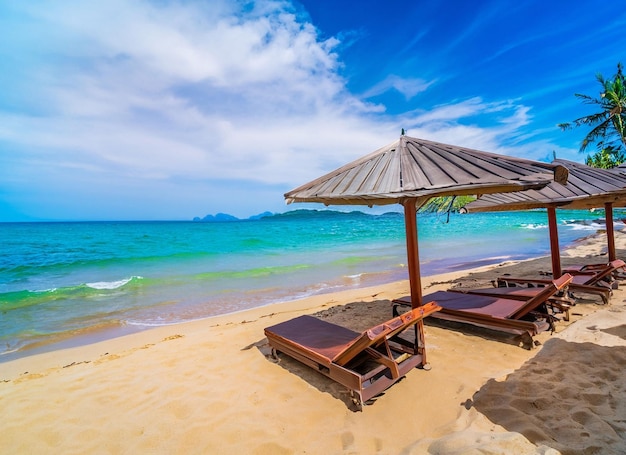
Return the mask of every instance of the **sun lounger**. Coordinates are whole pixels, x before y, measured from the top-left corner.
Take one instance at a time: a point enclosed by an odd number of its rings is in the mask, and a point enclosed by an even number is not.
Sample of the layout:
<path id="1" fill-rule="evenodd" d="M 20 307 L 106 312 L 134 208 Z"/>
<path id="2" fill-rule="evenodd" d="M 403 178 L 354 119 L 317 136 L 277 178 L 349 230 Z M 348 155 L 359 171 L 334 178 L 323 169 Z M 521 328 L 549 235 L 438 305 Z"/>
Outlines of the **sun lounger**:
<path id="1" fill-rule="evenodd" d="M 598 296 L 601 298 L 604 304 L 608 304 L 613 291 L 610 287 L 590 285 L 581 284 L 572 282 L 568 287 L 570 293 L 577 293 L 590 294 Z M 544 279 L 536 279 L 518 278 L 506 276 L 502 276 L 497 279 L 497 287 L 514 287 L 519 286 L 534 287 L 538 287 L 542 288 L 549 284 L 552 280 Z"/>
<path id="2" fill-rule="evenodd" d="M 306 315 L 266 328 L 265 333 L 275 357 L 279 351 L 307 365 L 348 388 L 355 403 L 359 408 L 367 401 L 385 390 L 404 376 L 412 369 L 426 364 L 425 348 L 423 340 L 423 318 L 439 310 L 439 306 L 431 302 L 360 333 L 332 323 Z M 413 327 L 415 332 L 409 336 L 403 334 Z"/>
<path id="3" fill-rule="evenodd" d="M 536 296 L 543 291 L 541 287 L 492 287 L 490 288 L 452 288 L 447 291 L 468 294 L 484 295 L 494 297 L 503 297 L 516 300 L 526 301 Z M 564 289 L 552 296 L 546 301 L 546 305 L 555 312 L 562 314 L 565 321 L 569 321 L 569 311 L 571 307 L 575 305 L 575 301 L 571 299 L 564 293 L 560 295 Z"/>
<path id="4" fill-rule="evenodd" d="M 598 273 L 603 274 L 607 274 L 606 278 L 602 276 L 600 279 L 607 279 L 612 282 L 612 279 L 622 279 L 626 278 L 624 274 L 626 263 L 622 260 L 617 259 L 608 263 L 599 263 L 579 265 L 571 265 L 564 267 L 563 272 L 572 274 L 573 275 L 580 274 L 597 275 Z"/>
<path id="5" fill-rule="evenodd" d="M 616 260 L 607 264 L 603 267 L 594 267 L 594 271 L 574 273 L 572 281 L 569 285 L 569 291 L 576 293 L 581 293 L 597 295 L 602 299 L 604 304 L 608 304 L 610 296 L 612 295 L 612 274 L 626 266 L 623 260 Z M 497 287 L 507 287 L 523 285 L 535 287 L 548 285 L 552 280 L 542 279 L 534 279 L 505 276 L 498 277 L 497 282 Z"/>
<path id="6" fill-rule="evenodd" d="M 425 300 L 437 302 L 441 307 L 441 311 L 431 316 L 436 318 L 471 324 L 495 330 L 522 335 L 526 345 L 532 348 L 532 337 L 543 331 L 553 327 L 553 320 L 545 310 L 545 304 L 554 294 L 568 286 L 572 276 L 567 274 L 542 288 L 535 296 L 526 300 L 518 300 L 506 297 L 470 294 L 448 291 L 440 291 L 424 296 Z M 398 305 L 410 305 L 410 296 L 392 301 Z M 543 309 L 536 317 L 532 316 Z"/>

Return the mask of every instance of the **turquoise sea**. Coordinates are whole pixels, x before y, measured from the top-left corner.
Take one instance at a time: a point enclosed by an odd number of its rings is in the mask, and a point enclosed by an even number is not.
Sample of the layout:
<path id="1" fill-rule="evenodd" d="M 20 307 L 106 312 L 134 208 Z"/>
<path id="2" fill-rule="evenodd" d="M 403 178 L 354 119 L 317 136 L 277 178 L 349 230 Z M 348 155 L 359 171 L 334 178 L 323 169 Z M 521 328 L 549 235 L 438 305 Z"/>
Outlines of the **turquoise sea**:
<path id="1" fill-rule="evenodd" d="M 337 290 L 378 284 L 407 278 L 403 214 L 399 213 L 376 215 L 353 212 L 303 210 L 274 215 L 256 220 L 221 222 L 144 222 L 0 223 L 0 361 L 30 354 L 162 325 L 203 318 Z M 419 243 L 422 274 L 428 275 L 512 259 L 520 259 L 549 254 L 549 247 L 546 212 L 542 211 L 458 215 L 419 215 Z M 559 211 L 559 233 L 562 247 L 602 227 L 603 212 Z"/>

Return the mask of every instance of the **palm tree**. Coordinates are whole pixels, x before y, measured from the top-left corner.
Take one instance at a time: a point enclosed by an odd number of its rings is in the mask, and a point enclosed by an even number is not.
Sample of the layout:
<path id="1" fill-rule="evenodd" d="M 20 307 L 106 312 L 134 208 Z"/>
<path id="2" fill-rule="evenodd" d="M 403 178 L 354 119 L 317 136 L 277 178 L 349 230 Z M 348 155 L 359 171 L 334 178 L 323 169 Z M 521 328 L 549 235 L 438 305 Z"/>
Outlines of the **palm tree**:
<path id="1" fill-rule="evenodd" d="M 599 99 L 583 94 L 574 94 L 586 104 L 596 105 L 602 108 L 600 112 L 579 118 L 571 122 L 558 124 L 562 131 L 581 126 L 593 126 L 592 130 L 586 135 L 581 144 L 580 151 L 584 152 L 590 143 L 596 143 L 600 151 L 605 150 L 610 152 L 626 146 L 626 83 L 622 63 L 617 63 L 617 72 L 612 80 L 607 80 L 599 73 L 596 77 L 602 88 Z"/>
<path id="2" fill-rule="evenodd" d="M 615 167 L 625 162 L 626 160 L 626 154 L 621 150 L 611 146 L 607 146 L 594 154 L 587 156 L 585 163 L 589 166 L 597 168 L 610 169 Z"/>

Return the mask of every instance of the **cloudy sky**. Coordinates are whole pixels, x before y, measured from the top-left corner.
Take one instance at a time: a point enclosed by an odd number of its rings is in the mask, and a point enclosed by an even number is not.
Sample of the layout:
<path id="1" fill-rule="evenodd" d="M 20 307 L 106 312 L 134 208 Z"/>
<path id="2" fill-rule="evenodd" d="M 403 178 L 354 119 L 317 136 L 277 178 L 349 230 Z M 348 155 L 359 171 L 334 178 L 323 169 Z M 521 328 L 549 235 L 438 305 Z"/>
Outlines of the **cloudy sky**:
<path id="1" fill-rule="evenodd" d="M 622 1 L 569 0 L 508 2 L 501 1 L 339 0 L 269 1 L 201 0 L 13 1 L 0 2 L 0 221 L 43 220 L 186 220 L 221 211 L 244 217 L 265 211 L 286 212 L 282 193 L 397 139 L 403 127 L 410 136 L 545 161 L 556 157 L 584 161 L 578 149 L 585 131 L 561 132 L 555 125 L 594 112 L 575 98 L 573 93 L 600 94 L 595 74 L 614 75 L 617 62 L 626 62 L 626 8 Z"/>

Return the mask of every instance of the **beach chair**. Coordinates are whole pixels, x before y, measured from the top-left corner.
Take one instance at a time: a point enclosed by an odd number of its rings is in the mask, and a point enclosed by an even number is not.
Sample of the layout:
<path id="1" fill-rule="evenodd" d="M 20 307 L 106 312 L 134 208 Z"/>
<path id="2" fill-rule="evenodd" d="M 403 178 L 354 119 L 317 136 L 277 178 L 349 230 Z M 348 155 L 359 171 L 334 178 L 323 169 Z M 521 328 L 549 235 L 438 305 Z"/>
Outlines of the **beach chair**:
<path id="1" fill-rule="evenodd" d="M 494 330 L 521 335 L 525 346 L 529 348 L 533 348 L 533 336 L 543 331 L 554 328 L 553 320 L 547 312 L 545 305 L 548 300 L 560 290 L 564 289 L 571 281 L 572 276 L 567 274 L 545 286 L 531 298 L 524 301 L 506 297 L 463 293 L 448 291 L 439 291 L 422 297 L 426 300 L 435 302 L 441 306 L 441 310 L 431 317 L 475 325 Z M 397 305 L 411 305 L 410 295 L 393 301 Z"/>
<path id="2" fill-rule="evenodd" d="M 598 263 L 579 265 L 569 265 L 563 268 L 563 273 L 569 273 L 573 275 L 583 274 L 592 275 L 603 274 L 607 274 L 606 277 L 601 275 L 599 279 L 611 282 L 615 279 L 619 279 L 621 280 L 626 279 L 626 275 L 624 275 L 626 264 L 623 260 L 618 259 L 607 263 Z"/>
<path id="3" fill-rule="evenodd" d="M 518 286 L 514 287 L 502 287 L 480 288 L 451 288 L 447 291 L 468 294 L 484 295 L 494 297 L 503 297 L 516 300 L 527 301 L 542 292 L 543 287 L 523 287 Z M 571 307 L 575 305 L 574 299 L 570 298 L 567 293 L 565 287 L 552 296 L 546 301 L 546 306 L 552 310 L 552 314 L 561 314 L 564 321 L 569 321 L 569 312 Z"/>
<path id="4" fill-rule="evenodd" d="M 385 390 L 404 376 L 413 368 L 426 366 L 426 358 L 423 333 L 423 318 L 439 310 L 439 306 L 431 302 L 360 333 L 332 323 L 306 315 L 265 328 L 265 334 L 272 349 L 272 355 L 278 359 L 278 352 L 285 354 L 309 366 L 333 380 L 347 387 L 354 403 L 361 409 L 364 403 Z M 414 334 L 406 334 L 410 328 L 414 328 Z"/>
<path id="5" fill-rule="evenodd" d="M 616 260 L 599 267 L 593 267 L 584 271 L 568 273 L 574 277 L 568 287 L 570 292 L 577 293 L 592 294 L 600 297 L 604 304 L 608 304 L 613 288 L 613 280 L 612 275 L 624 267 L 626 264 L 623 260 Z M 512 287 L 522 285 L 529 287 L 538 287 L 548 285 L 551 280 L 543 279 L 520 278 L 503 275 L 497 279 L 496 283 L 498 287 Z"/>

